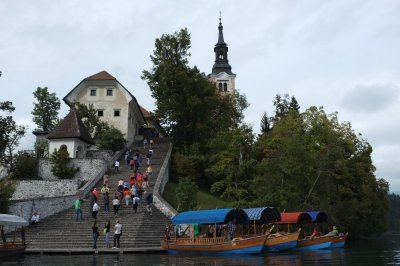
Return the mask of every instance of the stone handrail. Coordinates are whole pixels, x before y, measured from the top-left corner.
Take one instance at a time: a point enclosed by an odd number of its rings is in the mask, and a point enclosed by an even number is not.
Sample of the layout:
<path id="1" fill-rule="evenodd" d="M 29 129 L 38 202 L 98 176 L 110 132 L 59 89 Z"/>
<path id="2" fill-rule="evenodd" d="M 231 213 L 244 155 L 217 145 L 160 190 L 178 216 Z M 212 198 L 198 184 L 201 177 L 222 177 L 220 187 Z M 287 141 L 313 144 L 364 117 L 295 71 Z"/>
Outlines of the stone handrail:
<path id="1" fill-rule="evenodd" d="M 177 214 L 177 211 L 161 196 L 163 193 L 165 186 L 169 179 L 169 171 L 171 159 L 172 148 L 172 144 L 170 144 L 169 148 L 162 165 L 159 172 L 153 191 L 153 201 L 156 208 L 160 210 L 163 214 L 170 218 L 171 218 Z"/>
<path id="2" fill-rule="evenodd" d="M 83 198 L 93 189 L 102 177 L 103 179 L 104 174 L 107 172 L 109 168 L 113 166 L 115 161 L 121 157 L 124 153 L 126 149 L 121 149 L 123 150 L 118 151 L 114 154 L 109 162 L 104 161 L 106 162 L 105 163 L 102 168 L 98 173 L 96 176 L 86 183 L 83 187 L 78 190 L 77 195 L 79 197 Z M 128 144 L 129 148 L 133 143 L 133 141 Z"/>

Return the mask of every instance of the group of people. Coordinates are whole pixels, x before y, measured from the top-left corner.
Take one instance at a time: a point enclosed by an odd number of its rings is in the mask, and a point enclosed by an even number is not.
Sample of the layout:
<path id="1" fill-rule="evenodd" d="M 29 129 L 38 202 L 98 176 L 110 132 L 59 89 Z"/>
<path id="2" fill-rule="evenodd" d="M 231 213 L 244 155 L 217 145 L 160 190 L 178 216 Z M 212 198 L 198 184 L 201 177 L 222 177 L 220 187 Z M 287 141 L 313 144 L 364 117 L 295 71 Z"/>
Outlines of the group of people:
<path id="1" fill-rule="evenodd" d="M 119 220 L 118 220 L 114 226 L 114 239 L 113 248 L 119 248 L 120 246 L 120 238 L 122 235 L 122 225 Z M 110 220 L 108 220 L 103 229 L 103 233 L 105 237 L 105 240 L 106 248 L 111 248 L 110 241 L 110 237 L 111 225 Z M 97 249 L 97 241 L 100 235 L 99 230 L 97 225 L 97 221 L 94 221 L 92 228 L 93 242 L 93 249 Z"/>
<path id="2" fill-rule="evenodd" d="M 127 149 L 125 153 L 125 158 L 126 164 L 131 167 L 129 168 L 132 170 L 138 171 L 145 160 L 146 164 L 147 165 L 151 165 L 151 161 L 153 157 L 154 151 L 152 147 L 153 145 L 148 149 L 146 147 L 145 150 L 147 150 L 146 154 L 144 155 L 138 150 L 134 151 L 134 153 L 131 149 Z M 115 161 L 114 166 L 116 170 L 117 173 L 120 165 L 120 162 L 118 161 L 119 160 Z M 144 146 L 147 147 L 146 143 Z"/>
<path id="3" fill-rule="evenodd" d="M 149 146 L 146 139 L 143 144 L 147 153 L 144 157 L 137 149 L 134 153 L 128 148 L 125 154 L 125 159 L 131 170 L 127 179 L 122 178 L 118 181 L 116 189 L 112 192 L 109 186 L 110 177 L 107 174 L 103 176 L 103 185 L 99 189 L 95 187 L 90 193 L 90 209 L 91 215 L 94 220 L 92 227 L 93 243 L 93 249 L 97 249 L 97 241 L 100 235 L 99 230 L 97 216 L 101 208 L 104 208 L 104 213 L 110 213 L 110 204 L 112 204 L 113 214 L 116 218 L 123 203 L 128 207 L 132 206 L 134 213 L 137 213 L 139 204 L 145 199 L 146 204 L 146 212 L 152 216 L 153 195 L 150 190 L 149 183 L 149 179 L 152 178 L 153 172 L 151 162 L 154 153 L 153 149 L 154 143 L 151 139 Z M 119 240 L 122 234 L 122 226 L 119 220 L 114 227 L 114 248 L 120 248 Z M 79 198 L 75 200 L 76 221 L 83 220 L 82 206 L 83 200 Z M 110 238 L 111 224 L 108 220 L 103 229 L 103 233 L 105 237 L 106 248 L 110 248 Z M 120 164 L 118 159 L 114 164 L 115 172 L 119 172 Z M 100 202 L 103 204 L 100 209 Z"/>
<path id="4" fill-rule="evenodd" d="M 314 227 L 312 234 L 306 237 L 307 238 L 311 238 L 323 236 L 338 236 L 339 234 L 339 230 L 338 232 L 337 226 L 333 226 L 331 231 L 324 235 L 319 231 L 318 227 Z"/>

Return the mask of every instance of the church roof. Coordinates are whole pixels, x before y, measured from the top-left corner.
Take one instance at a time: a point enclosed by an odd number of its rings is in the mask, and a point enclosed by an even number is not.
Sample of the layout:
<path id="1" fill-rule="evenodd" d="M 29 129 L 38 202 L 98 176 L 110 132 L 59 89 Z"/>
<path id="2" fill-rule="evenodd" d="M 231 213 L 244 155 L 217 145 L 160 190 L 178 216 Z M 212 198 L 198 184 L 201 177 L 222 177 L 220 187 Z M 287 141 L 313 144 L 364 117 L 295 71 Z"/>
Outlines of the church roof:
<path id="1" fill-rule="evenodd" d="M 73 138 L 77 138 L 94 145 L 94 141 L 82 121 L 77 114 L 75 108 L 71 108 L 68 114 L 59 124 L 59 125 L 48 134 L 47 139 L 54 139 Z"/>
<path id="2" fill-rule="evenodd" d="M 212 69 L 212 75 L 216 75 L 222 72 L 224 72 L 230 75 L 236 75 L 230 70 L 232 69 L 229 63 L 228 58 L 228 47 L 226 43 L 224 42 L 223 31 L 223 26 L 220 17 L 219 21 L 218 32 L 218 41 L 215 45 L 214 51 L 215 53 L 215 62 Z"/>
<path id="3" fill-rule="evenodd" d="M 140 108 L 140 109 L 145 118 L 149 118 L 152 117 L 152 114 L 146 109 L 140 105 L 139 104 Z"/>
<path id="4" fill-rule="evenodd" d="M 114 77 L 106 71 L 102 70 L 104 71 L 102 71 L 91 76 L 85 78 L 84 80 L 116 80 L 116 78 Z"/>

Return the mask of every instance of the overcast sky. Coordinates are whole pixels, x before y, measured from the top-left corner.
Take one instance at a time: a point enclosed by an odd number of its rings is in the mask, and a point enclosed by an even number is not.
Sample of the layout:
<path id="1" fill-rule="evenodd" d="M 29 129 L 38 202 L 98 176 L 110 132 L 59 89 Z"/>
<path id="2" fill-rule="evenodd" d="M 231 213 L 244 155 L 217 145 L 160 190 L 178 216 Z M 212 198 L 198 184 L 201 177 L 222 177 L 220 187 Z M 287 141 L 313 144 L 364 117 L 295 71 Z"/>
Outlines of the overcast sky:
<path id="1" fill-rule="evenodd" d="M 296 97 L 303 111 L 312 105 L 324 107 L 327 113 L 338 112 L 340 121 L 350 121 L 355 131 L 361 134 L 373 147 L 373 157 L 377 176 L 386 178 L 390 183 L 392 192 L 400 192 L 400 92 L 400 1 L 373 0 L 297 1 L 293 0 L 259 1 L 104 1 L 56 1 L 0 0 L 0 93 L 0 101 L 11 100 L 16 108 L 14 116 L 19 124 L 29 125 L 29 132 L 34 129 L 31 113 L 33 106 L 33 91 L 39 86 L 46 86 L 61 99 L 84 78 L 105 69 L 114 76 L 135 95 L 141 105 L 152 111 L 155 107 L 148 85 L 140 78 L 143 69 L 151 68 L 149 56 L 154 48 L 154 39 L 165 33 L 171 34 L 185 27 L 191 32 L 192 43 L 190 64 L 198 66 L 206 74 L 210 73 L 214 58 L 213 49 L 217 40 L 219 11 L 222 11 L 225 41 L 229 47 L 228 59 L 236 76 L 236 88 L 247 96 L 250 106 L 246 112 L 246 121 L 252 124 L 255 131 L 259 132 L 259 122 L 263 112 L 273 115 L 272 100 L 277 93 L 287 93 Z M 25 149 L 33 146 L 34 136 L 30 134 L 21 143 Z M 63 102 L 60 117 L 64 117 L 68 110 Z"/>

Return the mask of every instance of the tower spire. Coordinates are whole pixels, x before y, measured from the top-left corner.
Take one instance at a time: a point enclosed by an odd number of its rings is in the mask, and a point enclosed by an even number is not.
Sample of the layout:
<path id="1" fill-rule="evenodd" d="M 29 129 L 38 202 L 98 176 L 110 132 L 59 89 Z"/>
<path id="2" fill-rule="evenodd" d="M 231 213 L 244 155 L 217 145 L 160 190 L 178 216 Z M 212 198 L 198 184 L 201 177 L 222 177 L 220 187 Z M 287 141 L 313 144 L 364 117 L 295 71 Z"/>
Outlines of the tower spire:
<path id="1" fill-rule="evenodd" d="M 220 44 L 224 43 L 223 32 L 223 28 L 221 20 L 221 11 L 219 11 L 220 15 L 219 20 L 219 27 L 218 25 L 219 32 L 218 39 L 218 43 L 222 43 Z"/>
<path id="2" fill-rule="evenodd" d="M 235 80 L 236 74 L 232 73 L 230 65 L 228 59 L 228 47 L 224 40 L 223 33 L 223 29 L 221 11 L 219 11 L 218 39 L 218 41 L 215 45 L 214 50 L 215 56 L 215 60 L 214 64 L 212 68 L 212 73 L 208 75 L 210 79 L 215 82 L 218 90 L 222 93 L 235 93 Z"/>

